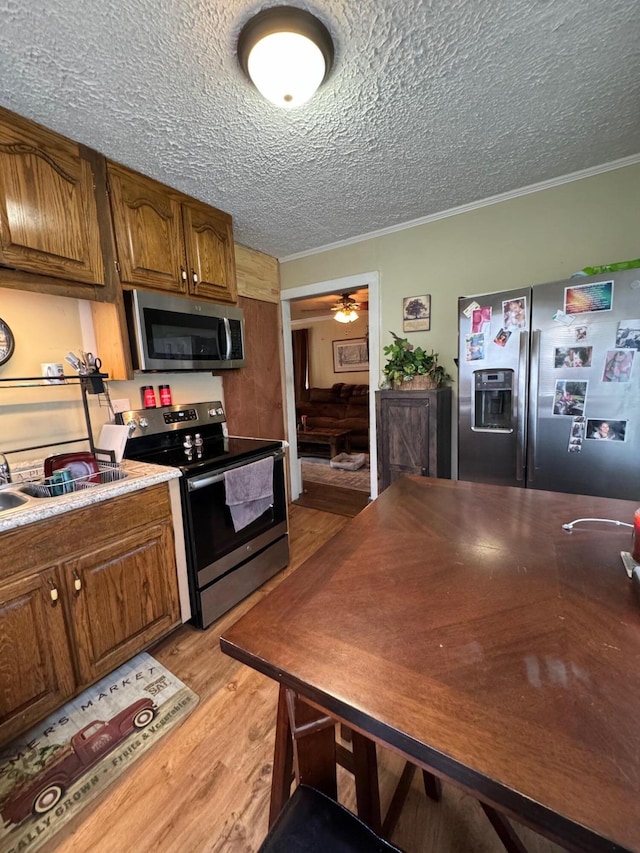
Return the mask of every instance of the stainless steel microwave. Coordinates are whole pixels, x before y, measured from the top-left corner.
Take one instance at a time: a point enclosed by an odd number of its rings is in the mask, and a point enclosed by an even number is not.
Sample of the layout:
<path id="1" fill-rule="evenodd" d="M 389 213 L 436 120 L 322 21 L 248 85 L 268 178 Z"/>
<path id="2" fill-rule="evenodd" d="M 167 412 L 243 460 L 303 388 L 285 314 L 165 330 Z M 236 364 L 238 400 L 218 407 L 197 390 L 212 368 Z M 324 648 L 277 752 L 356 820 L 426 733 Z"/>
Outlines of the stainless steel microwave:
<path id="1" fill-rule="evenodd" d="M 162 295 L 140 290 L 124 292 L 128 329 L 134 369 L 144 371 L 207 371 L 245 366 L 244 318 L 242 310 L 235 307 L 194 300 L 179 296 Z"/>

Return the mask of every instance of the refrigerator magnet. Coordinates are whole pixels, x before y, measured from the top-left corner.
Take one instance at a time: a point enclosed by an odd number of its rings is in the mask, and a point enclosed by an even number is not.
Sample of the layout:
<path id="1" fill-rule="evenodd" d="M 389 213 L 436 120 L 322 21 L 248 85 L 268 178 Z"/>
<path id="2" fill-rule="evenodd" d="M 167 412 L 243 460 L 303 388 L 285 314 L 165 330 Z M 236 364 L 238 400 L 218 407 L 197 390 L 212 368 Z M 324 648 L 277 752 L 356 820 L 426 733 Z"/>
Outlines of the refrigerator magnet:
<path id="1" fill-rule="evenodd" d="M 577 326 L 574 331 L 575 333 L 575 339 L 577 343 L 584 341 L 587 337 L 588 331 L 588 326 Z"/>
<path id="2" fill-rule="evenodd" d="M 627 424 L 627 420 L 593 419 L 588 419 L 586 427 L 586 440 L 625 441 L 626 436 Z"/>
<path id="3" fill-rule="evenodd" d="M 640 352 L 640 319 L 626 319 L 619 322 L 617 331 L 615 344 L 616 348 L 621 348 L 634 349 Z"/>
<path id="4" fill-rule="evenodd" d="M 558 309 L 553 315 L 552 319 L 557 322 L 563 325 L 568 326 L 572 325 L 575 319 L 566 315 L 564 311 Z"/>
<path id="5" fill-rule="evenodd" d="M 473 334 L 465 336 L 465 353 L 467 362 L 484 360 L 485 356 L 485 339 L 484 334 Z"/>
<path id="6" fill-rule="evenodd" d="M 612 311 L 614 280 L 589 284 L 569 286 L 565 288 L 564 301 L 564 312 L 568 315 L 606 311 Z"/>
<path id="7" fill-rule="evenodd" d="M 526 302 L 526 297 L 518 298 L 502 302 L 503 320 L 503 328 L 508 329 L 521 331 L 526 329 L 527 325 Z"/>
<path id="8" fill-rule="evenodd" d="M 508 341 L 511 336 L 512 332 L 509 330 L 502 328 L 496 336 L 493 342 L 499 346 L 504 347 Z"/>
<path id="9" fill-rule="evenodd" d="M 612 382 L 625 383 L 629 381 L 633 365 L 634 358 L 636 354 L 635 350 L 621 349 L 607 351 L 605 358 L 603 373 L 602 378 L 602 382 Z"/>
<path id="10" fill-rule="evenodd" d="M 552 414 L 562 416 L 582 416 L 585 409 L 588 385 L 588 381 L 579 381 L 557 380 L 556 383 L 553 403 Z"/>
<path id="11" fill-rule="evenodd" d="M 554 368 L 591 367 L 592 361 L 592 346 L 586 347 L 563 347 L 555 348 L 554 355 Z"/>
<path id="12" fill-rule="evenodd" d="M 467 319 L 470 319 L 474 310 L 479 309 L 481 306 L 476 301 L 472 301 L 462 312 Z"/>
<path id="13" fill-rule="evenodd" d="M 581 452 L 583 442 L 585 434 L 585 419 L 582 415 L 574 418 L 573 419 L 568 446 L 568 452 L 573 453 L 577 453 Z"/>
<path id="14" fill-rule="evenodd" d="M 490 327 L 492 316 L 492 310 L 491 306 L 484 306 L 473 310 L 472 315 L 472 326 L 471 330 L 472 334 L 475 334 L 487 331 Z"/>

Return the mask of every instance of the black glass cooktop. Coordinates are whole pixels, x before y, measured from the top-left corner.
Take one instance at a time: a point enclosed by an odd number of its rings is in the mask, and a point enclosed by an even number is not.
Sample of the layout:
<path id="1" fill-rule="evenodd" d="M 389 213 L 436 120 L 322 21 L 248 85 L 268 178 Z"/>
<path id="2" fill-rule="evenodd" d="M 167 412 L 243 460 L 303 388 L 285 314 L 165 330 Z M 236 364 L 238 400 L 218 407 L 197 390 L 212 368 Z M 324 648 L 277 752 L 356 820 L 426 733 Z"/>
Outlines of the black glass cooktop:
<path id="1" fill-rule="evenodd" d="M 281 445 L 279 441 L 231 437 L 227 438 L 217 437 L 213 439 L 204 438 L 202 448 L 193 447 L 189 453 L 181 443 L 167 447 L 148 447 L 144 448 L 128 447 L 125 453 L 126 458 L 144 462 L 175 467 L 192 474 L 224 467 L 229 464 L 245 459 L 249 460 L 254 457 L 279 449 Z"/>

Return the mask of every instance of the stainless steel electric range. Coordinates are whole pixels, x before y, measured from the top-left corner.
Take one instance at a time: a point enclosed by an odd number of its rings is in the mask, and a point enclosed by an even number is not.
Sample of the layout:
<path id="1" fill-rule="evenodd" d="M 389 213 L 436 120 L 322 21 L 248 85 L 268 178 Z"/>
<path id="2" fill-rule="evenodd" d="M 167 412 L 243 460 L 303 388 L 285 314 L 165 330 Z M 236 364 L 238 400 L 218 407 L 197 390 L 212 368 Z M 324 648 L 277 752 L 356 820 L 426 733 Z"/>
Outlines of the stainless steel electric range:
<path id="1" fill-rule="evenodd" d="M 117 418 L 130 427 L 125 451 L 125 458 L 180 468 L 182 472 L 180 483 L 192 620 L 199 628 L 205 628 L 289 563 L 289 556 L 283 447 L 280 441 L 225 436 L 225 416 L 221 402 L 214 401 L 124 412 Z M 236 532 L 225 498 L 225 472 L 265 458 L 273 456 L 273 502 L 265 512 L 245 527 Z"/>

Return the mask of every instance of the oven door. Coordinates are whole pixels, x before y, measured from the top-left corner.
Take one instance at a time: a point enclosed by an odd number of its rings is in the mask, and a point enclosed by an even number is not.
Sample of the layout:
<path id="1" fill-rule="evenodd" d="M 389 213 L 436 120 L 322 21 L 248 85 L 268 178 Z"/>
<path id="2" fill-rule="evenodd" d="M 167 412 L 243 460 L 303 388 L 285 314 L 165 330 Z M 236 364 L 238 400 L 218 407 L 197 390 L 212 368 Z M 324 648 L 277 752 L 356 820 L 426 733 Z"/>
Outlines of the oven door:
<path id="1" fill-rule="evenodd" d="M 279 451 L 252 458 L 183 481 L 186 530 L 191 559 L 192 580 L 199 590 L 248 559 L 280 537 L 287 534 L 285 481 L 284 472 L 284 451 Z M 274 455 L 273 489 L 274 502 L 261 516 L 239 531 L 235 532 L 229 508 L 225 502 L 224 471 Z"/>

